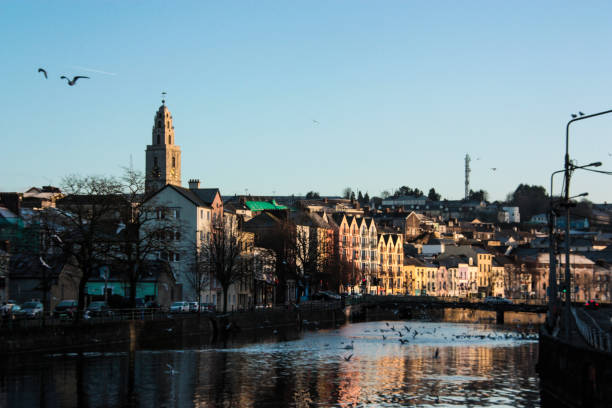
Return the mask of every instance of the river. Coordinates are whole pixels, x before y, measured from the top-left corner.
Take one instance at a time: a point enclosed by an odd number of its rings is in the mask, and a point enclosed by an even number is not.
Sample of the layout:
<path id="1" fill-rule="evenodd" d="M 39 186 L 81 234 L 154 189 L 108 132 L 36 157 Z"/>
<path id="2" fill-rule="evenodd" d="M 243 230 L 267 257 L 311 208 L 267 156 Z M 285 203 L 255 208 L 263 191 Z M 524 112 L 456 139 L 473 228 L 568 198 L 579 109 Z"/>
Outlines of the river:
<path id="1" fill-rule="evenodd" d="M 273 335 L 268 341 L 229 348 L 194 348 L 151 350 L 102 350 L 77 353 L 59 353 L 5 360 L 0 371 L 0 407 L 285 407 L 338 406 L 347 407 L 460 406 L 531 407 L 540 405 L 539 384 L 535 368 L 538 346 L 534 334 L 523 338 L 516 333 L 527 330 L 524 326 L 497 326 L 487 323 L 469 323 L 402 321 L 388 321 L 347 324 L 337 328 L 306 332 L 296 341 L 276 342 Z"/>

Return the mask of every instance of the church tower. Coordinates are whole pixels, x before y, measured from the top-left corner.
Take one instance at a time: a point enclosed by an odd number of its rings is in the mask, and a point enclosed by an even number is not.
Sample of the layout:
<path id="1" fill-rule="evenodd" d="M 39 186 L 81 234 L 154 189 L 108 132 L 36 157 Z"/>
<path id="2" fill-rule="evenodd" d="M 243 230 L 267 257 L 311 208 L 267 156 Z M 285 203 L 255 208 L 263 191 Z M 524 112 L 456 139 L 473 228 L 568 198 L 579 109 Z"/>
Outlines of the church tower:
<path id="1" fill-rule="evenodd" d="M 172 184 L 177 186 L 181 186 L 181 151 L 179 146 L 175 145 L 173 118 L 165 104 L 165 100 L 162 100 L 162 104 L 155 115 L 152 133 L 152 144 L 147 146 L 146 151 L 146 176 L 145 189 L 147 193 L 154 192 L 160 189 L 167 184 Z"/>

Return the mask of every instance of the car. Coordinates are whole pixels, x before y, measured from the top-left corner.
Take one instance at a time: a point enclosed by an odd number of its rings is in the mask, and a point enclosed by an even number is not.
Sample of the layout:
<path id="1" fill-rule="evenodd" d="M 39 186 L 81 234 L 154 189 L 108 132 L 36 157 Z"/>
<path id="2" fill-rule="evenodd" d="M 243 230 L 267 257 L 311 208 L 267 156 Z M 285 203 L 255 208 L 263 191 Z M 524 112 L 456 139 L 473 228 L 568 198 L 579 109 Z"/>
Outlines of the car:
<path id="1" fill-rule="evenodd" d="M 590 299 L 585 303 L 584 307 L 590 309 L 598 309 L 599 307 L 599 302 L 596 300 Z"/>
<path id="2" fill-rule="evenodd" d="M 161 307 L 161 305 L 156 301 L 154 300 L 150 300 L 146 302 L 145 307 L 147 309 L 160 309 Z"/>
<path id="3" fill-rule="evenodd" d="M 488 304 L 512 304 L 512 301 L 508 299 L 501 297 L 487 296 L 483 301 L 483 303 Z"/>
<path id="4" fill-rule="evenodd" d="M 173 313 L 180 313 L 189 312 L 189 306 L 188 302 L 184 301 L 176 301 L 171 304 L 170 308 L 170 312 Z"/>
<path id="5" fill-rule="evenodd" d="M 312 295 L 312 298 L 316 300 L 327 300 L 325 301 L 342 300 L 341 296 L 330 291 L 319 291 Z"/>
<path id="6" fill-rule="evenodd" d="M 24 317 L 22 313 L 21 308 L 19 305 L 15 304 L 11 304 L 10 310 L 9 313 L 10 318 L 13 320 L 19 319 Z"/>
<path id="7" fill-rule="evenodd" d="M 42 316 L 43 312 L 43 306 L 41 302 L 31 301 L 33 302 L 26 302 L 21 305 L 21 310 L 19 311 L 19 315 L 26 318 L 38 318 Z"/>
<path id="8" fill-rule="evenodd" d="M 189 312 L 198 312 L 199 310 L 199 306 L 198 302 L 188 302 L 189 310 Z"/>
<path id="9" fill-rule="evenodd" d="M 53 315 L 56 318 L 72 318 L 77 310 L 78 302 L 75 300 L 63 300 L 54 308 Z"/>
<path id="10" fill-rule="evenodd" d="M 95 301 L 90 304 L 86 310 L 87 317 L 103 317 L 101 316 L 109 317 L 113 315 L 112 311 L 106 302 L 102 301 Z"/>
<path id="11" fill-rule="evenodd" d="M 207 311 L 211 312 L 215 312 L 216 311 L 216 307 L 214 304 L 210 303 L 200 303 L 200 309 L 198 309 L 202 312 Z"/>

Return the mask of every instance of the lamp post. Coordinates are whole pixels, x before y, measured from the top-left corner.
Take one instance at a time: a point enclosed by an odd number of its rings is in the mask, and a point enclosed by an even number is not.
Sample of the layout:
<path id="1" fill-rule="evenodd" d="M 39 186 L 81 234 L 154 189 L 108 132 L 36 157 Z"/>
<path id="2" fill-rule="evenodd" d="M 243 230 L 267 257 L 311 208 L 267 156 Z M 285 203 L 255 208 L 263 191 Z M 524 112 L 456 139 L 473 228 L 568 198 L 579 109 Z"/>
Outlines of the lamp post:
<path id="1" fill-rule="evenodd" d="M 570 197 L 569 193 L 570 189 L 570 185 L 571 173 L 574 167 L 571 163 L 569 155 L 569 129 L 571 124 L 577 121 L 583 120 L 607 114 L 612 113 L 612 109 L 589 115 L 583 115 L 574 118 L 567 123 L 566 128 L 565 161 L 564 166 L 565 186 L 564 203 L 566 206 L 566 223 L 565 227 L 566 239 L 566 245 L 565 249 L 566 253 L 565 272 L 565 284 L 567 289 L 566 304 L 566 329 L 565 327 L 566 336 L 569 340 L 569 335 L 571 299 L 570 270 L 570 244 L 569 240 L 570 230 L 570 208 L 569 204 Z"/>
<path id="2" fill-rule="evenodd" d="M 550 197 L 548 222 L 549 228 L 549 280 L 548 291 L 549 317 L 552 318 L 556 315 L 557 299 L 557 292 L 556 261 L 556 243 L 554 233 L 556 226 L 556 222 L 554 205 L 553 180 L 555 175 L 566 171 L 564 169 L 553 172 L 551 176 L 549 195 Z M 603 164 L 600 162 L 595 162 L 581 166 L 572 166 L 572 170 L 581 169 L 588 169 L 590 167 L 598 167 Z M 587 192 L 574 197 L 569 198 L 583 197 L 589 194 Z M 554 321 L 550 322 L 551 328 L 554 324 Z"/>

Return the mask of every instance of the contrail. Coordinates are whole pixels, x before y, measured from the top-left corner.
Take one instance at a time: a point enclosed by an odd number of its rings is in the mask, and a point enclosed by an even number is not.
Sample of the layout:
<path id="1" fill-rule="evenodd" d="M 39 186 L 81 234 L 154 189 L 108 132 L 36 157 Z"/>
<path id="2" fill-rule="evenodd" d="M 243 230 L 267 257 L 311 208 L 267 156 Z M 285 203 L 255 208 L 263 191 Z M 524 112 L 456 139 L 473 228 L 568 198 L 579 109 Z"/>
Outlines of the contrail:
<path id="1" fill-rule="evenodd" d="M 95 69 L 78 66 L 71 66 L 71 68 L 79 69 L 82 70 L 90 72 L 97 73 L 114 76 L 118 74 L 110 72 Z"/>

